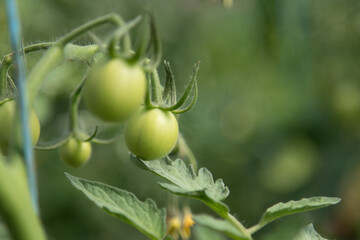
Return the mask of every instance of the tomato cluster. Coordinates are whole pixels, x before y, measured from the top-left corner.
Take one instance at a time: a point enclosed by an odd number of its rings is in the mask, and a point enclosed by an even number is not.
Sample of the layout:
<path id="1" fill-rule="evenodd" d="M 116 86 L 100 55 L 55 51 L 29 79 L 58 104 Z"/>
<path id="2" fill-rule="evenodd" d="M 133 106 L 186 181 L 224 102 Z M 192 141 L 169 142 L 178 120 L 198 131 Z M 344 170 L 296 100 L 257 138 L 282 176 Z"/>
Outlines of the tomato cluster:
<path id="1" fill-rule="evenodd" d="M 175 146 L 178 136 L 178 124 L 174 115 L 169 111 L 165 111 L 147 106 L 142 106 L 147 92 L 147 82 L 144 71 L 138 64 L 130 64 L 118 58 L 114 58 L 95 65 L 89 74 L 84 85 L 83 96 L 85 104 L 91 113 L 104 121 L 113 122 L 126 121 L 125 133 L 126 143 L 130 151 L 143 160 L 150 160 L 162 158 L 170 152 Z"/>
<path id="2" fill-rule="evenodd" d="M 130 41 L 129 30 L 137 24 L 141 18 L 137 18 L 110 34 L 105 46 L 99 46 L 99 50 L 106 50 L 97 56 L 102 58 L 92 65 L 85 79 L 74 92 L 71 97 L 69 120 L 70 132 L 67 138 L 49 146 L 36 146 L 41 150 L 47 150 L 60 147 L 59 151 L 61 159 L 67 164 L 73 167 L 80 167 L 88 161 L 91 155 L 91 141 L 96 142 L 97 127 L 93 134 L 86 139 L 81 138 L 84 134 L 76 127 L 77 111 L 81 95 L 87 110 L 102 121 L 116 123 L 120 122 L 125 124 L 125 136 L 126 144 L 130 151 L 138 157 L 144 160 L 151 160 L 163 158 L 173 150 L 177 142 L 179 134 L 178 122 L 174 115 L 185 112 L 192 108 L 197 98 L 196 77 L 197 67 L 194 72 L 191 80 L 180 100 L 176 103 L 176 92 L 174 80 L 169 63 L 165 61 L 166 81 L 165 85 L 161 86 L 159 77 L 156 70 L 161 58 L 161 48 L 152 17 L 150 21 L 151 35 L 147 46 L 139 46 L 138 51 L 132 51 L 131 45 L 125 43 Z M 6 154 L 14 121 L 15 109 L 14 100 L 0 102 L 0 151 Z M 39 137 L 40 129 L 39 121 L 35 113 L 31 109 L 30 118 L 33 142 L 35 145 Z M 195 88 L 195 96 L 189 106 L 184 107 L 194 86 Z M 124 44 L 120 47 L 121 40 L 125 35 Z M 151 59 L 147 58 L 147 54 L 152 54 Z M 5 76 L 1 81 L 7 81 Z"/>

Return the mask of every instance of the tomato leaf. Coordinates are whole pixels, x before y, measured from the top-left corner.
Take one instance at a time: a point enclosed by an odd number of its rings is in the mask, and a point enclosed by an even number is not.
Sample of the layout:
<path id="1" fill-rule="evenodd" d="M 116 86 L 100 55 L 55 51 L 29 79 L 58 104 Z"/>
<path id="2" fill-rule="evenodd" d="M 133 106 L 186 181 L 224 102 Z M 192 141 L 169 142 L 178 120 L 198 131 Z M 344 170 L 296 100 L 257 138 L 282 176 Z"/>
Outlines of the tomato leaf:
<path id="1" fill-rule="evenodd" d="M 163 239 L 166 232 L 166 226 L 165 222 L 166 216 L 166 209 L 158 209 L 154 201 L 150 199 L 148 199 L 143 202 L 138 199 L 133 193 L 98 182 L 90 181 L 72 176 L 66 173 L 65 173 L 71 182 L 73 186 L 82 192 L 99 207 L 110 214 L 120 219 L 126 223 L 134 227 L 151 239 L 158 240 Z"/>
<path id="2" fill-rule="evenodd" d="M 193 216 L 193 218 L 196 223 L 211 229 L 216 230 L 225 234 L 234 239 L 238 240 L 247 239 L 247 238 L 240 233 L 234 226 L 227 221 L 221 219 L 217 219 L 209 215 L 204 214 L 201 214 Z"/>
<path id="3" fill-rule="evenodd" d="M 216 231 L 198 224 L 197 223 L 194 227 L 193 231 L 194 233 L 195 239 L 200 240 L 210 240 L 208 239 L 215 240 L 227 240 L 228 238 L 222 234 Z"/>
<path id="4" fill-rule="evenodd" d="M 262 228 L 262 227 L 275 220 L 285 216 L 303 212 L 305 212 L 334 205 L 340 202 L 341 200 L 340 198 L 330 197 L 313 197 L 309 198 L 304 198 L 300 200 L 296 201 L 291 201 L 284 203 L 280 202 L 267 209 L 263 215 L 259 223 L 250 229 L 250 231 L 252 234 Z"/>
<path id="5" fill-rule="evenodd" d="M 313 224 L 307 224 L 309 225 L 305 226 L 293 240 L 327 240 L 319 235 L 316 231 L 313 226 Z"/>
<path id="6" fill-rule="evenodd" d="M 309 211 L 329 206 L 339 203 L 342 199 L 330 197 L 312 197 L 310 198 L 304 198 L 300 200 L 296 201 L 291 201 L 284 203 L 281 202 L 267 209 L 260 222 L 261 224 L 266 224 L 284 216 L 302 212 Z"/>
<path id="7" fill-rule="evenodd" d="M 222 179 L 218 179 L 214 182 L 212 174 L 208 169 L 204 168 L 199 169 L 198 175 L 196 175 L 192 166 L 190 165 L 186 165 L 183 160 L 179 159 L 173 160 L 167 157 L 160 160 L 144 161 L 131 154 L 131 158 L 134 163 L 141 168 L 152 172 L 162 177 L 171 182 L 172 183 L 158 183 L 161 187 L 175 194 L 181 195 L 198 199 L 202 201 L 215 211 L 221 215 L 225 214 L 229 211 L 228 207 L 223 203 L 221 201 L 225 199 L 229 194 L 229 189 L 224 184 Z"/>

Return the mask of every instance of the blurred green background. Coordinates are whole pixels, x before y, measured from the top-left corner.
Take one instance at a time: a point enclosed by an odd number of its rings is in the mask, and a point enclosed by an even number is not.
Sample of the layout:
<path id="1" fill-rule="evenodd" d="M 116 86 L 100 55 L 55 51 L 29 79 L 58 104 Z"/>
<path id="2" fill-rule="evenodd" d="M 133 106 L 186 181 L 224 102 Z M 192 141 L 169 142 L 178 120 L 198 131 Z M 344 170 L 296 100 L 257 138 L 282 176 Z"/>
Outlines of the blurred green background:
<path id="1" fill-rule="evenodd" d="M 337 206 L 277 221 L 255 235 L 255 239 L 289 239 L 302 227 L 313 221 L 317 230 L 325 237 L 341 239 L 360 239 L 360 2 L 356 0 L 343 1 L 339 0 L 235 0 L 233 9 L 224 9 L 219 2 L 194 0 L 150 1 L 131 0 L 126 1 L 18 0 L 19 4 L 25 45 L 32 43 L 55 40 L 75 27 L 96 17 L 112 12 L 120 14 L 127 21 L 142 13 L 146 7 L 153 11 L 160 31 L 163 48 L 163 58 L 170 61 L 177 80 L 178 89 L 182 90 L 188 80 L 194 63 L 201 59 L 201 68 L 199 74 L 199 99 L 195 108 L 180 117 L 180 129 L 197 158 L 200 166 L 206 166 L 216 178 L 222 178 L 231 191 L 230 196 L 225 201 L 238 218 L 247 226 L 255 224 L 265 209 L 278 202 L 313 196 L 339 196 L 344 200 Z M 73 188 L 65 177 L 64 171 L 84 178 L 104 182 L 133 192 L 142 200 L 148 197 L 155 199 L 160 207 L 166 207 L 166 193 L 157 186 L 158 178 L 136 167 L 130 162 L 125 144 L 123 139 L 111 145 L 95 145 L 91 161 L 83 167 L 75 170 L 66 166 L 61 162 L 57 151 L 36 152 L 41 212 L 42 219 L 50 239 L 146 239 L 136 230 L 101 211 L 78 191 Z M 68 96 L 81 79 L 87 67 L 82 63 L 65 63 L 48 76 L 35 105 L 42 124 L 41 144 L 64 136 L 67 122 Z M 10 51 L 4 4 L 0 1 L 0 56 Z M 96 123 L 82 106 L 82 126 L 89 131 Z M 210 212 L 202 204 L 190 201 L 193 213 Z M 27 57 L 28 70 L 34 65 L 42 54 L 34 53 Z M 76 42 L 82 45 L 91 43 L 90 38 L 85 37 Z M 134 40 L 142 29 L 134 30 Z M 160 68 L 160 75 L 164 77 L 164 69 Z M 101 37 L 102 31 L 96 31 Z"/>

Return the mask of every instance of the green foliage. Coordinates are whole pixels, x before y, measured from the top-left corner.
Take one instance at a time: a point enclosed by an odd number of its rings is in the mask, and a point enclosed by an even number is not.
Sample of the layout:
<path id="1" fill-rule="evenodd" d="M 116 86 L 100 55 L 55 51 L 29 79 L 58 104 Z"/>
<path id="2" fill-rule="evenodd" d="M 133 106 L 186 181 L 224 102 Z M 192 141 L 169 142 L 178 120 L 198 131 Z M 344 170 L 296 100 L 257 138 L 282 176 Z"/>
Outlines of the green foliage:
<path id="1" fill-rule="evenodd" d="M 99 207 L 110 214 L 133 226 L 151 239 L 158 240 L 163 239 L 166 229 L 165 221 L 166 215 L 165 209 L 158 209 L 154 201 L 150 199 L 148 199 L 143 202 L 138 199 L 135 195 L 127 191 L 112 187 L 102 183 L 84 180 L 70 175 L 66 173 L 66 175 L 69 179 L 74 187 L 81 191 L 92 201 Z"/>
<path id="2" fill-rule="evenodd" d="M 204 227 L 200 225 L 195 225 L 194 230 L 194 235 L 196 240 L 207 240 L 211 239 L 212 240 L 226 240 L 227 238 L 223 235 L 218 232 L 206 227 Z"/>
<path id="3" fill-rule="evenodd" d="M 269 223 L 281 217 L 297 213 L 309 211 L 329 206 L 339 203 L 342 200 L 338 198 L 324 197 L 314 197 L 310 198 L 306 198 L 296 201 L 291 201 L 284 203 L 279 203 L 267 209 L 259 223 L 264 225 Z"/>
<path id="4" fill-rule="evenodd" d="M 216 230 L 225 234 L 229 236 L 233 239 L 241 240 L 242 239 L 246 239 L 246 237 L 241 234 L 235 227 L 228 222 L 224 220 L 220 219 L 217 219 L 209 215 L 203 214 L 198 214 L 200 215 L 195 215 L 193 218 L 196 223 L 209 228 Z"/>
<path id="5" fill-rule="evenodd" d="M 240 196 L 226 203 L 232 206 L 236 204 L 242 216 L 250 217 L 256 207 L 274 198 L 269 191 L 280 193 L 294 193 L 310 181 L 318 170 L 326 171 L 321 177 L 329 177 L 313 184 L 311 189 L 319 189 L 324 182 L 328 191 L 335 185 L 324 180 L 338 181 L 335 177 L 344 161 L 335 162 L 340 155 L 343 161 L 344 152 L 357 159 L 358 150 L 348 142 L 342 145 L 336 137 L 338 133 L 338 122 L 342 123 L 356 147 L 359 137 L 352 128 L 358 128 L 359 91 L 356 85 L 357 74 L 352 74 L 349 59 L 356 59 L 353 42 L 346 42 L 341 46 L 345 31 L 336 27 L 336 19 L 341 19 L 351 30 L 356 24 L 347 19 L 356 19 L 357 15 L 347 18 L 349 12 L 339 10 L 354 9 L 352 3 L 335 6 L 324 1 L 315 4 L 298 1 L 294 4 L 262 0 L 231 11 L 220 11 L 207 8 L 205 12 L 199 7 L 184 7 L 192 13 L 178 14 L 177 24 L 166 20 L 174 19 L 170 8 L 163 7 L 161 24 L 170 25 L 172 43 L 166 53 L 179 59 L 192 57 L 203 60 L 205 64 L 201 84 L 202 93 L 198 114 L 180 119 L 182 124 L 191 122 L 191 126 L 181 129 L 186 137 L 196 127 L 196 134 L 190 137 L 196 154 L 207 161 L 206 165 L 217 170 L 216 175 L 227 176 L 227 184 L 236 186 L 232 196 Z M 161 46 L 152 15 L 150 27 L 152 41 L 141 51 L 135 50 L 134 57 L 127 53 L 131 46 L 117 46 L 119 36 L 126 32 L 126 28 L 120 28 L 124 22 L 114 13 L 88 23 L 63 37 L 45 55 L 36 66 L 32 68 L 31 58 L 27 58 L 31 72 L 29 76 L 29 90 L 32 103 L 40 86 L 51 95 L 41 80 L 52 75 L 62 75 L 72 86 L 87 72 L 89 65 L 105 54 L 104 49 L 121 52 L 128 61 L 141 62 L 161 91 L 160 80 L 155 68 L 161 59 Z M 173 161 L 169 158 L 148 162 L 142 161 L 132 156 L 132 160 L 139 166 L 170 181 L 158 184 L 171 193 L 200 200 L 220 215 L 224 220 L 198 214 L 194 218 L 201 233 L 196 239 L 225 239 L 220 235 L 214 234 L 213 229 L 236 239 L 252 239 L 249 233 L 253 234 L 267 224 L 287 215 L 313 210 L 338 203 L 341 199 L 318 197 L 277 204 L 267 209 L 259 223 L 252 228 L 246 229 L 229 213 L 229 209 L 222 201 L 229 195 L 229 190 L 220 179 L 214 182 L 212 174 L 204 167 L 197 173 L 180 159 Z M 165 211 L 157 208 L 152 200 L 140 201 L 131 193 L 102 184 L 68 176 L 74 185 L 103 210 L 133 226 L 152 239 L 163 239 L 165 234 Z M 183 95 L 177 103 L 173 73 L 167 63 L 165 85 L 163 95 L 165 105 L 152 106 L 179 113 L 189 110 L 197 100 L 196 66 Z M 83 238 L 108 239 L 101 230 L 95 237 L 90 231 L 83 231 L 92 223 L 87 216 L 81 216 L 74 229 L 84 234 Z M 87 32 L 105 23 L 114 23 L 119 28 L 106 38 L 110 41 L 96 41 L 98 32 Z M 143 184 L 143 178 L 134 175 L 123 161 L 121 171 L 116 175 L 130 184 Z M 78 46 L 68 43 L 83 33 L 90 33 L 97 45 Z M 39 173 L 48 175 L 39 178 L 54 181 L 52 174 L 59 171 L 55 163 L 45 163 L 49 155 L 37 162 L 51 167 Z M 324 239 L 309 225 L 301 231 L 296 239 Z M 60 209 L 52 206 L 44 211 L 46 221 L 52 214 L 56 223 L 49 227 L 49 233 L 65 220 L 52 212 Z M 97 149 L 96 159 L 109 159 L 110 151 Z M 31 4 L 41 8 L 55 4 L 61 5 L 69 0 L 62 0 L 41 4 Z M 114 171 L 114 164 L 107 161 L 91 161 Z M 71 4 L 74 14 L 72 20 L 85 18 Z M 5 183 L 12 182 L 10 190 L 15 186 L 6 173 L 0 175 Z M 11 82 L 4 67 L 0 79 Z M 189 107 L 185 107 L 191 92 L 195 93 Z M 116 147 L 116 154 L 127 154 L 126 150 Z M 105 222 L 97 225 L 98 230 L 110 226 Z M 53 43 L 44 43 L 38 50 L 49 48 Z M 168 5 L 181 13 L 183 7 L 175 7 L 173 2 Z M 222 0 L 224 6 L 231 7 L 233 1 Z M 45 203 L 51 194 L 46 193 L 41 197 Z M 132 13 L 118 1 L 118 7 Z M 41 187 L 52 186 L 48 181 L 43 182 Z M 58 29 L 47 21 L 43 21 L 52 29 Z M 261 183 L 254 188 L 249 182 L 257 183 L 258 179 Z M 153 64 L 146 63 L 152 53 Z M 189 32 L 195 33 L 192 38 L 186 39 Z M 55 20 L 65 26 L 70 22 Z M 266 198 L 259 198 L 264 192 L 266 187 Z M 80 41 L 88 42 L 87 34 Z M 203 39 L 213 39 L 208 45 Z M 342 49 L 337 55 L 332 49 Z M 153 94 L 161 97 L 153 87 Z M 67 83 L 61 79 L 61 88 Z M 3 60 L 2 66 L 11 63 Z M 97 16 L 99 4 L 94 9 Z M 38 39 L 43 36 L 36 35 L 32 39 Z M 77 69 L 77 75 L 69 69 Z M 106 180 L 113 179 L 107 173 Z M 331 148 L 330 159 L 326 156 Z M 352 37 L 355 31 L 348 31 Z M 308 195 L 306 191 L 297 194 Z M 336 10 L 332 13 L 328 11 L 332 8 Z M 311 49 L 319 49 L 309 54 Z M 345 83 L 335 79 L 345 79 Z M 91 138 L 98 132 L 96 128 Z M 167 235 L 165 239 L 175 239 Z M 91 8 L 84 5 L 83 10 Z M 320 161 L 323 156 L 327 161 Z M 185 5 L 180 1 L 178 6 Z M 0 198 L 8 195 L 0 194 Z"/>
<path id="6" fill-rule="evenodd" d="M 258 225 L 254 226 L 250 231 L 253 233 L 267 224 L 275 220 L 288 215 L 315 210 L 321 208 L 327 207 L 339 203 L 341 199 L 333 197 L 312 197 L 310 198 L 306 198 L 296 201 L 291 201 L 284 203 L 278 203 L 267 209 L 263 215 Z"/>
<path id="7" fill-rule="evenodd" d="M 223 203 L 221 201 L 225 199 L 229 194 L 229 190 L 224 184 L 222 179 L 217 179 L 214 183 L 213 177 L 209 170 L 205 168 L 199 169 L 197 176 L 191 164 L 187 166 L 182 159 L 172 160 L 168 157 L 159 160 L 149 161 L 143 161 L 139 159 L 134 155 L 130 155 L 131 159 L 138 165 L 144 169 L 152 172 L 162 177 L 171 182 L 172 183 L 158 183 L 161 187 L 175 194 L 195 198 L 202 201 L 217 212 L 225 214 L 229 211 L 228 207 Z"/>
<path id="8" fill-rule="evenodd" d="M 293 240 L 327 240 L 319 235 L 314 228 L 313 224 L 310 224 L 308 225 L 302 229 L 299 233 Z"/>

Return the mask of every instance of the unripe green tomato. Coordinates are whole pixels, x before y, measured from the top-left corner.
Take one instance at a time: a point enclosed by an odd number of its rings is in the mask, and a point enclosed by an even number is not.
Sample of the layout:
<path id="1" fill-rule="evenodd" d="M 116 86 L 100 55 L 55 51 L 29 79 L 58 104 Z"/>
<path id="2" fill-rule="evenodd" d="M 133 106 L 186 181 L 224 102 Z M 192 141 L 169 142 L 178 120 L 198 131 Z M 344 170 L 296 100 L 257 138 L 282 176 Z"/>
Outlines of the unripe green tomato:
<path id="1" fill-rule="evenodd" d="M 87 162 L 90 158 L 92 150 L 90 142 L 86 142 L 80 141 L 72 137 L 70 137 L 68 141 L 63 145 L 61 146 L 59 150 L 61 159 L 67 164 L 71 166 L 72 167 L 77 168 L 81 166 Z"/>
<path id="2" fill-rule="evenodd" d="M 4 103 L 0 104 L 0 150 L 3 154 L 7 154 L 9 146 L 9 142 L 14 130 L 14 124 L 16 123 L 15 118 L 16 107 L 16 103 L 13 99 Z M 40 125 L 39 120 L 34 110 L 31 108 L 29 117 L 30 121 L 31 138 L 33 145 L 37 145 L 36 144 L 39 138 L 40 132 Z M 18 131 L 19 137 L 21 132 Z"/>
<path id="3" fill-rule="evenodd" d="M 145 73 L 139 65 L 135 64 L 131 65 L 120 59 L 113 59 L 95 65 L 87 77 L 83 92 L 83 96 L 85 104 L 91 113 L 105 121 L 112 122 L 122 121 L 128 118 L 143 102 L 146 94 L 147 84 Z"/>
<path id="4" fill-rule="evenodd" d="M 159 109 L 151 109 L 141 108 L 138 112 L 134 114 L 127 124 L 125 130 L 125 138 L 127 146 L 132 153 L 144 160 L 152 160 L 162 158 L 171 152 L 177 141 L 179 133 L 177 120 L 174 115 L 170 112 L 163 111 Z"/>

